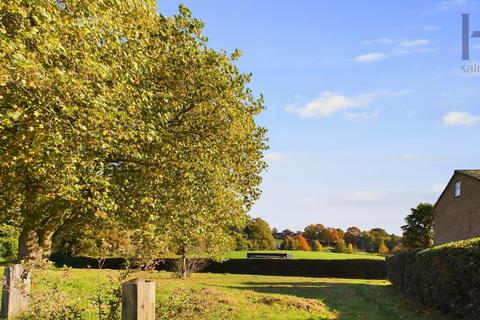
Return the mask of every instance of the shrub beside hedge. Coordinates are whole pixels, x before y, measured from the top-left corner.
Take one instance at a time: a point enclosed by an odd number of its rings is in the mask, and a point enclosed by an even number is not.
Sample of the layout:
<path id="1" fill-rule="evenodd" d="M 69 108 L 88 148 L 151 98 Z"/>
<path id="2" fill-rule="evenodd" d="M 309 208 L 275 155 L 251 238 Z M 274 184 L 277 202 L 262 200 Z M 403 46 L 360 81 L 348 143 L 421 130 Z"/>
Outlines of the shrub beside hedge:
<path id="1" fill-rule="evenodd" d="M 394 285 L 408 296 L 424 304 L 433 306 L 460 319 L 479 319 L 480 315 L 480 237 L 469 240 L 456 242 L 438 246 L 419 251 L 403 252 L 386 259 L 388 278 Z"/>
<path id="2" fill-rule="evenodd" d="M 202 272 L 244 274 L 274 275 L 291 276 L 329 277 L 348 278 L 371 279 L 386 279 L 386 270 L 385 261 L 381 260 L 359 259 L 339 260 L 287 259 L 232 259 L 222 262 L 208 261 Z M 58 266 L 68 266 L 76 268 L 98 268 L 99 263 L 96 259 L 84 257 L 75 257 L 59 254 L 55 254 L 50 258 Z M 111 258 L 104 261 L 103 268 L 110 269 L 120 269 L 124 267 L 126 261 L 121 258 Z M 176 259 L 164 259 L 157 262 L 156 267 L 157 270 L 170 270 Z"/>
<path id="3" fill-rule="evenodd" d="M 0 224 L 0 258 L 7 260 L 12 260 L 16 258 L 18 247 L 18 242 L 19 230 L 12 226 L 5 224 Z"/>

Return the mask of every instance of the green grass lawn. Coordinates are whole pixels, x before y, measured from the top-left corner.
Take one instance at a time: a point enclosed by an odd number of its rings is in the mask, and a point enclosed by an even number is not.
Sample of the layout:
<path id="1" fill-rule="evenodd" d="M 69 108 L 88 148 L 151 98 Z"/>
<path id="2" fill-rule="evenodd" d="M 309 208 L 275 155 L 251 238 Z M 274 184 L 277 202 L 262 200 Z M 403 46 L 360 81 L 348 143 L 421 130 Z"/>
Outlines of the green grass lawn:
<path id="1" fill-rule="evenodd" d="M 361 253 L 349 254 L 341 253 L 323 252 L 301 251 L 277 250 L 271 251 L 233 251 L 227 254 L 225 258 L 232 259 L 247 259 L 247 252 L 261 252 L 284 253 L 289 253 L 293 255 L 293 259 L 316 259 L 333 260 L 356 259 L 367 259 L 384 260 L 385 258 L 384 256 L 376 255 L 377 254 Z"/>
<path id="2" fill-rule="evenodd" d="M 435 313 L 430 313 L 407 302 L 386 281 L 374 280 L 269 276 L 220 274 L 212 274 L 208 273 L 194 274 L 186 280 L 178 279 L 168 272 L 138 272 L 130 277 L 143 277 L 157 282 L 157 303 L 161 304 L 168 300 L 184 305 L 183 300 L 178 298 L 179 293 L 191 300 L 187 304 L 194 305 L 193 316 L 175 317 L 171 315 L 164 315 L 163 319 L 243 319 L 247 320 L 262 319 L 291 319 L 398 320 L 402 319 L 415 320 L 439 320 L 444 318 Z M 86 270 L 72 269 L 67 271 L 57 269 L 48 271 L 36 272 L 33 276 L 32 292 L 37 297 L 46 298 L 58 305 L 60 300 L 52 294 L 52 286 L 58 288 L 53 290 L 72 302 L 76 302 L 89 313 L 89 319 L 96 319 L 96 310 L 91 301 L 98 291 L 99 285 L 103 286 L 102 293 L 118 285 L 118 271 L 108 270 Z"/>

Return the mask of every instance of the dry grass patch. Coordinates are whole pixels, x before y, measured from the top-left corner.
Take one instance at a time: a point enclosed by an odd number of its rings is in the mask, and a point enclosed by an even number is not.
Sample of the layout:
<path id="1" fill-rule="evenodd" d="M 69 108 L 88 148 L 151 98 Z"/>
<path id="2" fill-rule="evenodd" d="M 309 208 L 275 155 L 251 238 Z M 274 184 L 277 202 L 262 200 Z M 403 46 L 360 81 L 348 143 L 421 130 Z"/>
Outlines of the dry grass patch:
<path id="1" fill-rule="evenodd" d="M 337 314 L 328 310 L 328 309 L 321 301 L 312 299 L 305 299 L 293 297 L 288 297 L 264 296 L 258 299 L 257 299 L 256 303 L 264 304 L 269 306 L 276 305 L 299 310 L 311 313 L 320 313 L 323 315 L 328 314 L 328 319 L 337 319 Z"/>

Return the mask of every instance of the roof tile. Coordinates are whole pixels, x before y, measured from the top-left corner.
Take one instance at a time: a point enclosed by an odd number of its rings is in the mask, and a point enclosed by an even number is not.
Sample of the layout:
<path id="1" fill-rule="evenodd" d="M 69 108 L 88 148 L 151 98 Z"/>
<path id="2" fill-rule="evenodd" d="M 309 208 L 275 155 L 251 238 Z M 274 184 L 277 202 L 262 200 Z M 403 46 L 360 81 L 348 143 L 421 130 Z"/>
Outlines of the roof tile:
<path id="1" fill-rule="evenodd" d="M 471 177 L 478 179 L 480 179 L 480 170 L 456 170 L 456 172 L 462 173 Z"/>

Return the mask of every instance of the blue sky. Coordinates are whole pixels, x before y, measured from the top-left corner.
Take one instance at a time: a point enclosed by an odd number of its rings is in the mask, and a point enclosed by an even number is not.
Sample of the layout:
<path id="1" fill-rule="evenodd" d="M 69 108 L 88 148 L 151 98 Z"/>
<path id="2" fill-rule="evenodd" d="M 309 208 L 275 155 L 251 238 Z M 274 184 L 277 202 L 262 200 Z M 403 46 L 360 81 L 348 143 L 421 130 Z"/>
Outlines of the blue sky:
<path id="1" fill-rule="evenodd" d="M 257 94 L 264 93 L 267 110 L 258 118 L 258 123 L 268 128 L 270 149 L 265 156 L 269 165 L 262 184 L 263 193 L 250 215 L 265 218 L 273 228 L 300 230 L 312 222 L 343 228 L 355 225 L 363 229 L 379 227 L 398 234 L 409 209 L 420 202 L 435 202 L 455 169 L 480 168 L 480 86 L 480 73 L 462 73 L 462 65 L 480 65 L 480 39 L 471 39 L 470 61 L 461 61 L 461 13 L 470 13 L 470 30 L 480 30 L 480 1 L 453 0 L 443 1 L 419 1 L 407 0 L 385 1 L 275 1 L 271 0 L 257 1 L 190 1 L 158 0 L 158 11 L 165 15 L 175 14 L 179 3 L 183 3 L 192 10 L 194 16 L 206 22 L 205 33 L 211 47 L 232 51 L 236 48 L 242 49 L 243 55 L 238 65 L 243 72 L 253 72 L 251 87 Z"/>

